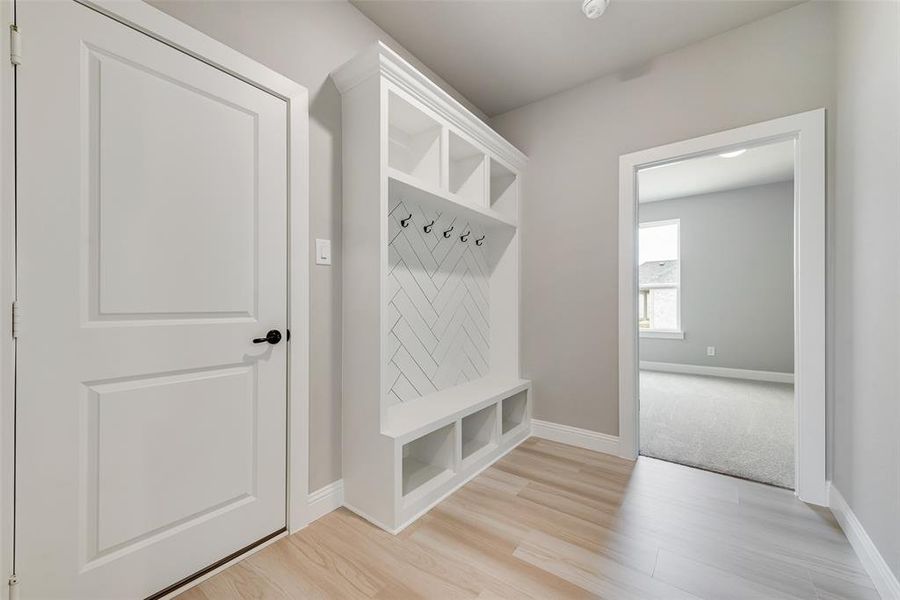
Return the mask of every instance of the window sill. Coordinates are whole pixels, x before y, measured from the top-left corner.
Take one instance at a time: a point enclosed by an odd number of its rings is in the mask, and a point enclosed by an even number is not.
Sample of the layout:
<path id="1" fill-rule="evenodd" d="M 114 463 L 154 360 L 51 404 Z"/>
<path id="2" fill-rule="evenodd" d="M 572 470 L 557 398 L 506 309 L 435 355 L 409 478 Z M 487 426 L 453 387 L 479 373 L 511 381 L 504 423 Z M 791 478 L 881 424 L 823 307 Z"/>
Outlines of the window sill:
<path id="1" fill-rule="evenodd" d="M 670 339 L 684 340 L 684 331 L 664 330 L 639 330 L 640 338 Z"/>

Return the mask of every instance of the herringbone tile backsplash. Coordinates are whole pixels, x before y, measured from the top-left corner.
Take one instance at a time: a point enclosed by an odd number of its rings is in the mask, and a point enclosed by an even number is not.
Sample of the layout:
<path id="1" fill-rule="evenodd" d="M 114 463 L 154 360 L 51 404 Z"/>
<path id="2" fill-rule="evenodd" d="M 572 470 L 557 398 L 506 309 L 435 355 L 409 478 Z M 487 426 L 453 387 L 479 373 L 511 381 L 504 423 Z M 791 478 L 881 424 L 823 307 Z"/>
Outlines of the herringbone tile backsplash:
<path id="1" fill-rule="evenodd" d="M 489 276 L 486 258 L 487 239 L 481 247 L 474 242 L 484 234 L 480 229 L 471 229 L 467 222 L 452 215 L 422 210 L 416 203 L 393 200 L 390 206 L 389 280 L 389 297 L 388 374 L 385 391 L 389 404 L 403 402 L 487 375 L 489 370 Z M 434 226 L 427 234 L 423 228 L 434 220 Z M 459 238 L 467 231 L 471 231 L 465 242 Z M 407 228 L 400 225 L 411 213 Z M 446 239 L 442 233 L 451 227 L 452 231 Z"/>

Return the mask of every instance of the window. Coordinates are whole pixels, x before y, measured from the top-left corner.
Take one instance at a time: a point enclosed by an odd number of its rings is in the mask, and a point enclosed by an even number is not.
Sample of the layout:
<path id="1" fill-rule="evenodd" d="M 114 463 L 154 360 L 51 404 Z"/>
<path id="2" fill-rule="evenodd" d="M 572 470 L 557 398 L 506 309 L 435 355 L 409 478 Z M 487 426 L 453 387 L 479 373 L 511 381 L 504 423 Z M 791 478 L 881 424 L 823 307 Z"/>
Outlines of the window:
<path id="1" fill-rule="evenodd" d="M 639 231 L 639 272 L 638 323 L 642 337 L 659 337 L 682 338 L 680 318 L 680 220 L 671 220 L 641 223 Z"/>
<path id="2" fill-rule="evenodd" d="M 649 289 L 641 289 L 639 292 L 639 303 L 638 308 L 639 322 L 640 328 L 649 328 Z"/>

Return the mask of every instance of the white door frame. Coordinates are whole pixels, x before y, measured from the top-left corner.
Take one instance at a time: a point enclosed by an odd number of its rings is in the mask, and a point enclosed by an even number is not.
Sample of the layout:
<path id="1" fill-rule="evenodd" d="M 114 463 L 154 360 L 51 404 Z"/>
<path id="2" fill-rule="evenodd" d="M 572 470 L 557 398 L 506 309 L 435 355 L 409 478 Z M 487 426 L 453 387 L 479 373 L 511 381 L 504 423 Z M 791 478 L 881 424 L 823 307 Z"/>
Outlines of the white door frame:
<path id="1" fill-rule="evenodd" d="M 636 460 L 639 451 L 638 384 L 638 330 L 636 325 L 637 287 L 637 172 L 640 168 L 674 162 L 697 156 L 781 140 L 795 139 L 794 188 L 794 340 L 796 428 L 795 469 L 796 494 L 802 501 L 827 506 L 826 458 L 825 249 L 825 109 L 817 109 L 620 156 L 619 184 L 619 455 Z"/>
<path id="2" fill-rule="evenodd" d="M 305 527 L 310 519 L 308 503 L 309 311 L 309 255 L 308 138 L 308 93 L 304 87 L 139 0 L 76 0 L 86 6 L 284 100 L 288 108 L 288 327 L 292 336 L 288 347 L 287 400 L 287 530 L 293 532 Z M 6 56 L 0 62 L 0 581 L 13 574 L 14 477 L 15 343 L 12 337 L 12 304 L 15 298 L 15 217 L 14 68 Z M 10 27 L 14 22 L 14 3 L 10 0 L 0 0 L 0 48 L 10 49 Z M 27 31 L 20 31 L 23 42 L 22 69 L 28 65 Z M 0 584 L 0 598 L 8 598 L 8 586 Z"/>

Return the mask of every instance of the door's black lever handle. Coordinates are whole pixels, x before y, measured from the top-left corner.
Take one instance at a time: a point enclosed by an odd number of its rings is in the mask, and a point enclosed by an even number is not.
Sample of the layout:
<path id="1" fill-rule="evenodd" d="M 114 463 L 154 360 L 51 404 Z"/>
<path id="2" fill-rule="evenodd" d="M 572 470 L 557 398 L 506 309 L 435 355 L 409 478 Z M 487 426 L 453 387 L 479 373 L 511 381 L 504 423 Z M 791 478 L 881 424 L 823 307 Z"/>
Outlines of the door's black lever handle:
<path id="1" fill-rule="evenodd" d="M 268 343 L 274 345 L 279 343 L 281 341 L 282 337 L 281 333 L 277 330 L 272 330 L 268 331 L 265 337 L 252 339 L 253 344 Z"/>

